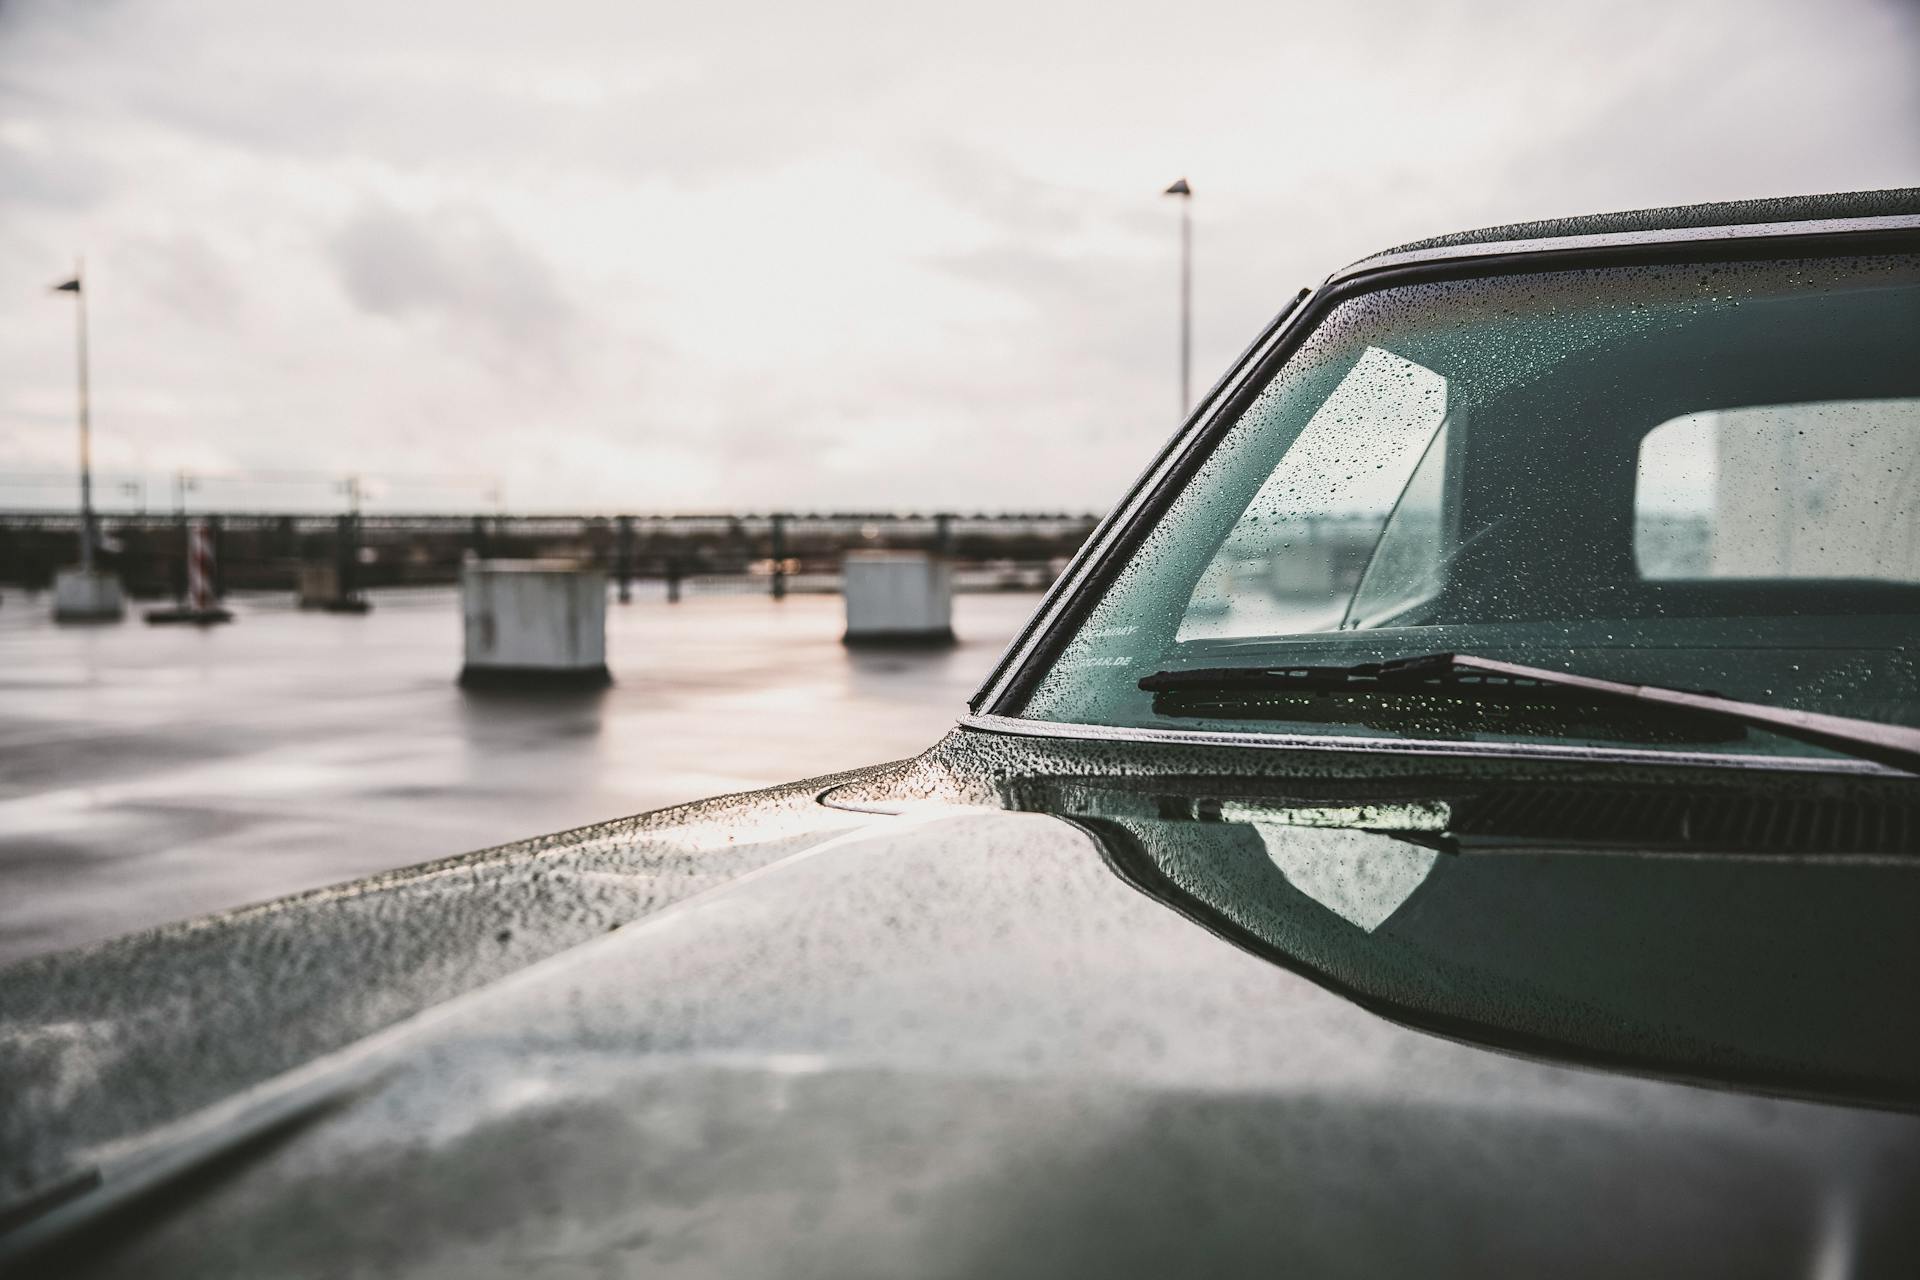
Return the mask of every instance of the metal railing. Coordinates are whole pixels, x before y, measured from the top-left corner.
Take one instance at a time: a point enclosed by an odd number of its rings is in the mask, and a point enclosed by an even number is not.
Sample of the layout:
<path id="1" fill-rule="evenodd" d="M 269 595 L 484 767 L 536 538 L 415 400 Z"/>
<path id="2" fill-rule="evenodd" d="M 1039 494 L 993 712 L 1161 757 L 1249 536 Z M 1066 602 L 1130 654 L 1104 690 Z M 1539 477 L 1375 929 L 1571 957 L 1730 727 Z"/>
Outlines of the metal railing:
<path id="1" fill-rule="evenodd" d="M 214 541 L 219 589 L 292 589 L 302 565 L 336 565 L 345 589 L 453 582 L 467 558 L 563 558 L 603 568 L 622 585 L 648 577 L 669 582 L 728 580 L 780 596 L 792 585 L 837 572 L 842 556 L 857 549 L 920 549 L 949 556 L 968 580 L 1030 584 L 1047 582 L 1096 525 L 1098 516 L 1078 513 L 890 512 L 799 512 L 591 515 L 558 514 L 480 515 L 369 513 L 331 515 L 253 511 L 96 514 L 102 558 L 134 595 L 163 596 L 182 590 L 188 520 L 206 522 Z M 54 570 L 77 559 L 80 519 L 77 513 L 0 510 L 0 581 L 33 588 L 50 582 Z"/>

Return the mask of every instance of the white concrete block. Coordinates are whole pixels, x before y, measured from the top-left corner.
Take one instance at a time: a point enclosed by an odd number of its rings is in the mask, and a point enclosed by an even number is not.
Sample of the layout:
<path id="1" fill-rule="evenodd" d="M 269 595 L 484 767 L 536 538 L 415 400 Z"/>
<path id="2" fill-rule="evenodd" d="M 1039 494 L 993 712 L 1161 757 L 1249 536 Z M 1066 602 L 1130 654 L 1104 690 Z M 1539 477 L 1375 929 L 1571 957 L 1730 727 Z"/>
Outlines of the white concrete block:
<path id="1" fill-rule="evenodd" d="M 53 613 L 56 621 L 112 621 L 124 617 L 125 603 L 121 585 L 115 575 L 97 570 L 88 571 L 75 567 L 57 571 L 54 582 Z"/>
<path id="2" fill-rule="evenodd" d="M 1268 560 L 1269 583 L 1272 594 L 1287 597 L 1325 595 L 1335 590 L 1335 572 L 1329 548 L 1310 544 L 1279 549 L 1271 553 Z"/>
<path id="3" fill-rule="evenodd" d="M 469 685 L 599 686 L 611 680 L 605 663 L 606 574 L 564 561 L 536 560 L 472 561 L 463 568 L 461 587 L 466 655 L 460 682 Z"/>
<path id="4" fill-rule="evenodd" d="M 297 570 L 297 600 L 301 608 L 321 608 L 342 599 L 338 567 L 332 563 L 302 563 Z"/>
<path id="5" fill-rule="evenodd" d="M 951 626 L 952 573 L 945 559 L 924 552 L 855 551 L 846 554 L 843 564 L 843 586 L 847 624 L 844 639 L 848 645 L 951 643 L 954 638 Z"/>
<path id="6" fill-rule="evenodd" d="M 296 591 L 298 606 L 303 609 L 318 609 L 330 612 L 363 614 L 371 611 L 371 603 L 365 595 L 344 591 L 338 566 L 332 562 L 304 564 L 298 567 Z"/>

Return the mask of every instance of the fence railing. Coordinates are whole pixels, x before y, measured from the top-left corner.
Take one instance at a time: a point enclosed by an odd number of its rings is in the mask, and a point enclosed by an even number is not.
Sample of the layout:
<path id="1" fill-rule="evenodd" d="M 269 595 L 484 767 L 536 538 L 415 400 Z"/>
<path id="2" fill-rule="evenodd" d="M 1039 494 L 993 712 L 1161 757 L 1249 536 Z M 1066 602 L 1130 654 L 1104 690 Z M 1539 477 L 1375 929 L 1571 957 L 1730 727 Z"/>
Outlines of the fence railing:
<path id="1" fill-rule="evenodd" d="M 187 522 L 206 520 L 214 540 L 220 589 L 292 589 L 302 565 L 332 564 L 351 588 L 453 582 L 466 558 L 566 558 L 604 568 L 616 579 L 725 580 L 775 593 L 837 571 L 841 557 L 853 549 L 923 549 L 950 556 L 967 581 L 1044 582 L 1090 533 L 1099 517 L 1081 513 L 874 513 L 844 512 L 588 515 L 316 514 L 194 511 L 190 512 L 97 515 L 102 559 L 136 596 L 177 594 L 183 583 Z M 80 529 L 78 513 L 0 511 L 0 583 L 44 587 L 56 569 L 75 560 Z"/>

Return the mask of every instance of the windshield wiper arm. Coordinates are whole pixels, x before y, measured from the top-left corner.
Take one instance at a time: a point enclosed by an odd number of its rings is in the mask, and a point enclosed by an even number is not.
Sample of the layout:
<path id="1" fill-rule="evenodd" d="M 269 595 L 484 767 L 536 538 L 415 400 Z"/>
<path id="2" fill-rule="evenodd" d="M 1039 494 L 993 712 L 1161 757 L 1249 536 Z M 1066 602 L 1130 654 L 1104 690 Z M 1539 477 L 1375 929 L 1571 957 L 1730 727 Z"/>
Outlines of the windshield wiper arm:
<path id="1" fill-rule="evenodd" d="M 1910 772 L 1920 774 L 1920 729 L 1877 721 L 1798 710 L 1655 685 L 1636 684 L 1517 664 L 1466 654 L 1445 652 L 1383 662 L 1338 666 L 1218 667 L 1163 671 L 1140 679 L 1139 688 L 1152 692 L 1369 691 L 1418 693 L 1442 685 L 1450 689 L 1539 687 L 1583 692 L 1596 700 L 1656 706 L 1714 716 Z"/>

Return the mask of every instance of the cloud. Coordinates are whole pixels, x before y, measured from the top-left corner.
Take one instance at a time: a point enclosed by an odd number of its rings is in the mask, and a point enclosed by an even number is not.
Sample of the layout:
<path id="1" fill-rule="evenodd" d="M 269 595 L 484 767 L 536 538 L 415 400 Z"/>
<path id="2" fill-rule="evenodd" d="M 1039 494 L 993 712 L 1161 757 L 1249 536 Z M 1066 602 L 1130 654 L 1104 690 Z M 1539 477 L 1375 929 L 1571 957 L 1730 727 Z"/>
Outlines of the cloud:
<path id="1" fill-rule="evenodd" d="M 427 214 L 410 214 L 375 198 L 362 205 L 329 240 L 326 251 L 348 299 L 365 314 L 401 323 L 428 321 L 444 326 L 454 341 L 478 340 L 488 348 L 487 356 L 551 361 L 563 358 L 577 311 L 562 293 L 550 266 L 480 209 L 439 209 Z"/>
<path id="2" fill-rule="evenodd" d="M 1920 6 L 1897 2 L 1854 6 L 1843 28 L 1835 28 L 1832 11 L 1803 6 L 1756 6 L 1735 24 L 1697 7 L 1675 6 L 1649 15 L 1648 25 L 1598 32 L 1587 53 L 1613 72 L 1597 79 L 1582 113 L 1513 149 L 1502 168 L 1500 187 L 1512 189 L 1529 182 L 1538 192 L 1528 217 L 1725 199 L 1865 189 L 1920 183 L 1920 56 Z M 1712 60 L 1673 56 L 1674 50 L 1712 48 Z"/>
<path id="3" fill-rule="evenodd" d="M 0 207 L 12 209 L 30 206 L 46 207 L 61 215 L 97 205 L 109 194 L 112 184 L 107 168 L 85 153 L 56 151 L 38 131 L 18 125 L 11 129 L 0 128 Z"/>
<path id="4" fill-rule="evenodd" d="M 954 206 L 976 215 L 1007 234 L 1059 240 L 1070 236 L 1083 226 L 1098 197 L 1029 174 L 978 147 L 950 137 L 920 138 L 904 150 L 915 171 Z"/>
<path id="5" fill-rule="evenodd" d="M 129 257 L 133 286 L 151 296 L 166 311 L 199 326 L 226 330 L 238 322 L 247 304 L 247 292 L 228 258 L 204 237 L 189 230 L 177 230 L 140 243 Z"/>

